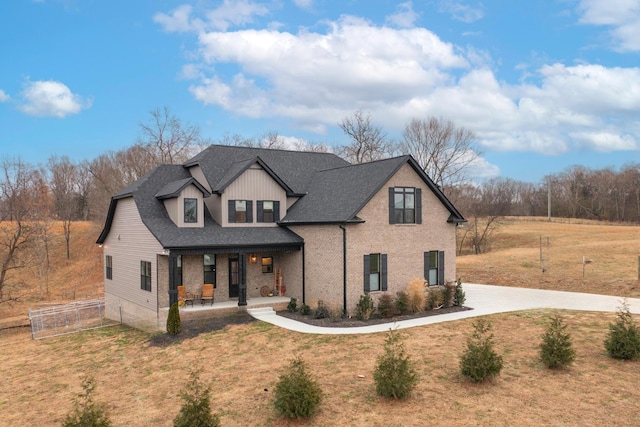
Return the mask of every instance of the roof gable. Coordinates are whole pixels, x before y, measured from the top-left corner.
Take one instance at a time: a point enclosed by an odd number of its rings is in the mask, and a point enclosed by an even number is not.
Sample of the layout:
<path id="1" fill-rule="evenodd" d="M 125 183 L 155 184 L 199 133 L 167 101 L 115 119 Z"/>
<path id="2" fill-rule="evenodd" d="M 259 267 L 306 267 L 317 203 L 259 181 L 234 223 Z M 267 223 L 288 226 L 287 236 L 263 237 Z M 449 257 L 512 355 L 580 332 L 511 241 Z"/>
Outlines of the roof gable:
<path id="1" fill-rule="evenodd" d="M 155 197 L 160 200 L 161 200 L 179 197 L 182 190 L 190 185 L 194 185 L 203 195 L 205 198 L 210 196 L 210 194 L 198 181 L 191 177 L 192 178 L 186 178 L 179 180 L 170 182 L 163 187 L 156 193 Z"/>

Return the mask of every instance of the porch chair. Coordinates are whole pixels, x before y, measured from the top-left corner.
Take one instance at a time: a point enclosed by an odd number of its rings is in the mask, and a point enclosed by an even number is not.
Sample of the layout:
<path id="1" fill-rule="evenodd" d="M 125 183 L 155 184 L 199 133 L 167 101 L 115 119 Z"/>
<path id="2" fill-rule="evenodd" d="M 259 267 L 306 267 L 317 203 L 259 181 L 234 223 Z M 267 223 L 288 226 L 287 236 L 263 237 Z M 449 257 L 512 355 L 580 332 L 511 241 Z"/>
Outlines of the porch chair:
<path id="1" fill-rule="evenodd" d="M 185 286 L 184 285 L 180 285 L 178 286 L 177 287 L 178 295 L 178 299 L 179 301 L 183 301 L 185 305 L 189 303 L 193 306 L 193 298 L 187 291 Z"/>
<path id="2" fill-rule="evenodd" d="M 213 305 L 214 299 L 214 285 L 212 284 L 203 284 L 202 289 L 201 299 L 201 303 L 204 304 L 205 300 L 209 300 L 211 301 L 211 305 Z"/>

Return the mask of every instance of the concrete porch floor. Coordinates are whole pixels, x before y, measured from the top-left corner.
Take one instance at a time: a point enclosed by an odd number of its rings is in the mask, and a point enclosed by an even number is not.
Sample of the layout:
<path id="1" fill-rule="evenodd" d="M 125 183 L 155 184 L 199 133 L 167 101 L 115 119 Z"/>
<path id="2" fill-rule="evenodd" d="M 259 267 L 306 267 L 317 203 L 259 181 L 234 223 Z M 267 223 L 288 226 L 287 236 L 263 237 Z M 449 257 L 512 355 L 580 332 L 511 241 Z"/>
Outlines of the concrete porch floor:
<path id="1" fill-rule="evenodd" d="M 236 311 L 245 311 L 249 308 L 269 307 L 273 307 L 275 310 L 284 304 L 284 309 L 291 299 L 291 297 L 275 297 L 265 297 L 247 298 L 247 306 L 238 306 L 238 301 L 234 300 L 219 302 L 214 301 L 213 305 L 207 302 L 206 301 L 203 305 L 200 300 L 195 300 L 193 305 L 189 304 L 180 309 L 181 314 L 184 313 L 194 312 L 223 310 L 227 311 L 231 310 Z"/>

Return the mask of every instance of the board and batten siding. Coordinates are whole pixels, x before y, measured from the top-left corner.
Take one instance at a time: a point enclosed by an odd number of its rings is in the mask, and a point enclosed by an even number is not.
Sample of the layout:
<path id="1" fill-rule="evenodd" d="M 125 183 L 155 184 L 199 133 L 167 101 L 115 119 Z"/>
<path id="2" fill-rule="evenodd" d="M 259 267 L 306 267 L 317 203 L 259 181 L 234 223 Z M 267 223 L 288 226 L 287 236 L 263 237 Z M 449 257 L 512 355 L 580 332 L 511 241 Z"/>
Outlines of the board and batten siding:
<path id="1" fill-rule="evenodd" d="M 256 223 L 257 213 L 257 200 L 271 200 L 280 202 L 280 218 L 284 217 L 286 213 L 284 207 L 287 206 L 287 199 L 285 190 L 266 172 L 259 165 L 254 164 L 227 187 L 222 195 L 220 202 L 220 219 L 219 223 L 224 226 L 242 227 L 277 226 L 275 223 Z M 253 223 L 229 223 L 227 208 L 229 200 L 253 200 Z"/>
<path id="2" fill-rule="evenodd" d="M 105 296 L 111 313 L 117 312 L 114 304 L 125 304 L 130 310 L 133 304 L 139 317 L 157 317 L 158 307 L 157 254 L 162 253 L 163 249 L 161 245 L 149 231 L 142 221 L 133 198 L 118 200 L 112 224 L 108 235 L 103 244 L 103 263 L 106 255 L 112 256 L 112 280 L 104 278 L 105 286 Z M 141 260 L 151 262 L 151 291 L 141 290 L 140 265 Z"/>

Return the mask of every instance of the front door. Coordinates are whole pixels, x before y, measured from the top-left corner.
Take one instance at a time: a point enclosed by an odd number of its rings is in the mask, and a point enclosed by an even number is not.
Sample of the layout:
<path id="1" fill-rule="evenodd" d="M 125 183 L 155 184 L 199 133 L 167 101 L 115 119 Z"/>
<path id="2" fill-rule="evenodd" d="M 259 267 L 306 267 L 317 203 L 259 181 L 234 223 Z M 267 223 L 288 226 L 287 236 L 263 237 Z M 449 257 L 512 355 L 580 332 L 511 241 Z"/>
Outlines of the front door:
<path id="1" fill-rule="evenodd" d="M 229 258 L 229 298 L 235 298 L 239 297 L 239 282 L 240 278 L 239 269 L 239 258 Z"/>

